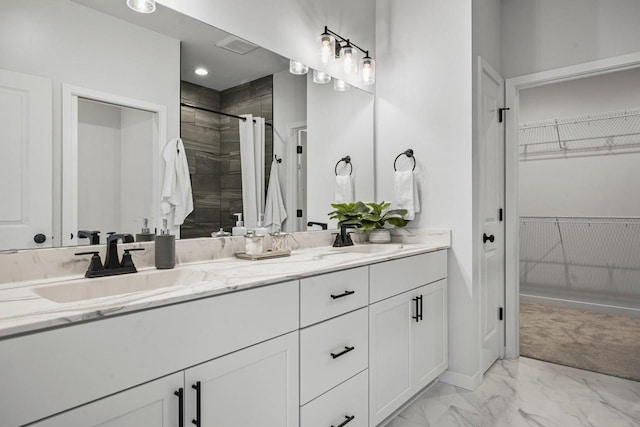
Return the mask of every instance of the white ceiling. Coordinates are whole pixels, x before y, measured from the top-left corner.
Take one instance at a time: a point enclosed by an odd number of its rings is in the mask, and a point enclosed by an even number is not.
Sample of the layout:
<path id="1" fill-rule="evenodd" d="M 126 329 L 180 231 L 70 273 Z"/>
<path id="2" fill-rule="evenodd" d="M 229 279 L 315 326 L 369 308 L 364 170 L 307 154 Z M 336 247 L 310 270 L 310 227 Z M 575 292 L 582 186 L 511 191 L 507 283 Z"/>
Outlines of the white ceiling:
<path id="1" fill-rule="evenodd" d="M 216 43 L 232 35 L 223 31 L 158 4 L 156 12 L 147 15 L 135 12 L 127 7 L 125 0 L 72 0 L 75 2 L 181 41 L 181 78 L 185 81 L 214 89 L 219 91 L 288 69 L 289 60 L 263 48 L 258 48 L 244 55 L 237 54 L 216 46 Z M 208 76 L 198 76 L 193 71 L 201 66 L 209 71 Z"/>

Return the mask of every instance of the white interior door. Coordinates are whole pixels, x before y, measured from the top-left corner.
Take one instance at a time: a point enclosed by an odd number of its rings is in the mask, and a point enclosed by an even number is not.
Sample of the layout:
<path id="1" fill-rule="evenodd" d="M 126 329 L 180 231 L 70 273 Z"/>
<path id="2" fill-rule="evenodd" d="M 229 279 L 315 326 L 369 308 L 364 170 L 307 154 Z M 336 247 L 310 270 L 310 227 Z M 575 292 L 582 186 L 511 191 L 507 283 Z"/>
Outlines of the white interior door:
<path id="1" fill-rule="evenodd" d="M 479 130 L 478 147 L 480 184 L 479 193 L 479 217 L 481 222 L 478 236 L 481 246 L 479 267 L 480 278 L 482 353 L 481 360 L 483 372 L 487 370 L 498 358 L 503 356 L 504 322 L 500 314 L 504 299 L 504 225 L 502 212 L 504 193 L 504 123 L 499 121 L 500 108 L 503 104 L 504 92 L 504 80 L 484 59 L 479 58 Z"/>
<path id="2" fill-rule="evenodd" d="M 0 144 L 2 151 L 0 158 L 0 249 L 50 247 L 52 243 L 52 89 L 51 80 L 40 77 L 0 70 Z"/>

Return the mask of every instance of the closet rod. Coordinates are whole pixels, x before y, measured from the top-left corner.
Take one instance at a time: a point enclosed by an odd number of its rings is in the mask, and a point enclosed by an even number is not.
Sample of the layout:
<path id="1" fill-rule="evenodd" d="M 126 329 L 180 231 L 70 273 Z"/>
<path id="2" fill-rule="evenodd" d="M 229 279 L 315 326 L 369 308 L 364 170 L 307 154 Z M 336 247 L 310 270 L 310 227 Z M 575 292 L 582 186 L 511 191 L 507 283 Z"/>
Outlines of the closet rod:
<path id="1" fill-rule="evenodd" d="M 208 112 L 222 115 L 233 118 L 240 119 L 238 120 L 246 121 L 246 118 L 241 116 L 231 114 L 223 112 L 200 107 L 190 104 L 181 102 L 180 105 L 181 106 L 187 107 L 199 110 Z M 266 127 L 267 126 L 272 126 L 272 124 L 270 123 L 265 122 Z M 254 122 L 255 124 L 255 119 Z"/>

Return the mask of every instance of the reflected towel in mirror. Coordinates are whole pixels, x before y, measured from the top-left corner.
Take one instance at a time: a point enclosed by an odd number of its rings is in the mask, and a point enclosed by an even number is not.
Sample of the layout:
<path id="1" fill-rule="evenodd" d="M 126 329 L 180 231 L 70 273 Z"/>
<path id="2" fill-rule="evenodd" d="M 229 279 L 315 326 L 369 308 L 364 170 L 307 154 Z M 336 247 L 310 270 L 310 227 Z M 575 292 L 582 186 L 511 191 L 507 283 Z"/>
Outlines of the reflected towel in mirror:
<path id="1" fill-rule="evenodd" d="M 284 204 L 279 181 L 278 170 L 278 162 L 273 160 L 271 167 L 266 199 L 265 209 L 264 226 L 268 228 L 270 232 L 277 232 L 281 230 L 282 224 L 287 217 L 287 213 Z"/>
<path id="2" fill-rule="evenodd" d="M 176 138 L 169 141 L 166 145 L 163 151 L 163 158 L 165 162 L 164 178 L 163 182 L 161 207 L 163 217 L 168 217 L 168 223 L 177 226 L 182 225 L 185 219 L 193 210 L 193 204 L 191 183 L 185 148 L 180 138 Z M 170 218 L 173 213 L 173 219 Z"/>

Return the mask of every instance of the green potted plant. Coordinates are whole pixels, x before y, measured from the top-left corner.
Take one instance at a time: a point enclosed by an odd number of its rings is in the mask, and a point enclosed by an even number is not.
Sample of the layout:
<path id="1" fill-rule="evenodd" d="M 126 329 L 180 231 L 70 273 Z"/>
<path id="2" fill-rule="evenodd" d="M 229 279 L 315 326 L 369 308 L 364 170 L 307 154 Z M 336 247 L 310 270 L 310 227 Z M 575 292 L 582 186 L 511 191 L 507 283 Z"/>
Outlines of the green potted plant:
<path id="1" fill-rule="evenodd" d="M 387 243 L 391 241 L 390 231 L 384 227 L 386 223 L 399 227 L 404 227 L 410 221 L 404 218 L 408 212 L 406 209 L 388 209 L 392 204 L 384 201 L 380 203 L 370 202 L 365 204 L 369 211 L 363 214 L 360 219 L 361 225 L 360 230 L 369 231 L 369 241 L 372 243 Z"/>
<path id="2" fill-rule="evenodd" d="M 362 222 L 361 220 L 364 214 L 369 213 L 370 208 L 362 202 L 359 201 L 354 203 L 334 203 L 330 205 L 336 209 L 328 214 L 330 219 L 334 220 L 334 219 L 338 220 L 338 227 L 344 223 Z"/>

